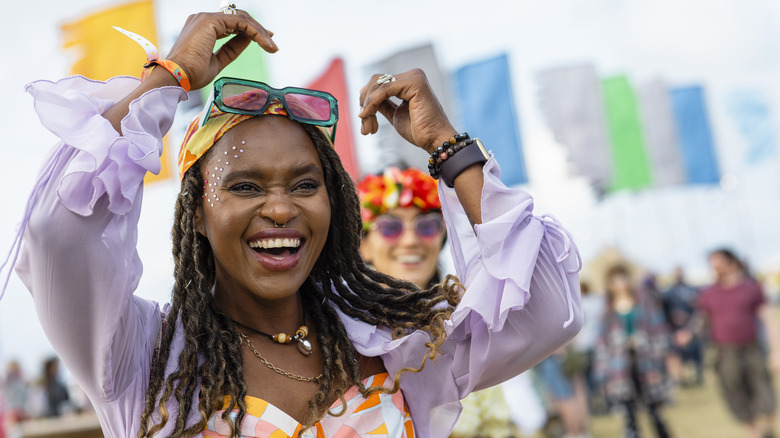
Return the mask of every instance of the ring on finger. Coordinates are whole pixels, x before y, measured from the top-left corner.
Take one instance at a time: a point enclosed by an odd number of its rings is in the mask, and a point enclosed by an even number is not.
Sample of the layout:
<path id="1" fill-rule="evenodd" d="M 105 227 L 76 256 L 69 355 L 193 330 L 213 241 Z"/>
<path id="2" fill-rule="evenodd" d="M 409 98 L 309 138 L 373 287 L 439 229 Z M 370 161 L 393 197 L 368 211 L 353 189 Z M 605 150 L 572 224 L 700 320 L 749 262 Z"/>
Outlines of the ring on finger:
<path id="1" fill-rule="evenodd" d="M 391 74 L 387 73 L 382 75 L 377 79 L 376 84 L 379 85 L 383 85 L 390 82 L 395 82 L 397 79 Z"/>
<path id="2" fill-rule="evenodd" d="M 236 5 L 235 3 L 229 3 L 221 8 L 224 14 L 237 14 L 237 10 Z"/>

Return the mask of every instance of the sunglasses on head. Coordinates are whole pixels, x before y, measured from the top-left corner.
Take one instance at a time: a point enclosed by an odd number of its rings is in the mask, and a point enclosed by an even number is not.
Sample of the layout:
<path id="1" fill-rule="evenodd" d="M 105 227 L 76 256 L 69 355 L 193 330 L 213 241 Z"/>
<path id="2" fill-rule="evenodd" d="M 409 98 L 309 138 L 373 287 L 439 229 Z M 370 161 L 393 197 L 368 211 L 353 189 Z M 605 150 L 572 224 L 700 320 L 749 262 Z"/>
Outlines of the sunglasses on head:
<path id="1" fill-rule="evenodd" d="M 433 239 L 441 235 L 444 229 L 444 224 L 441 215 L 434 213 L 420 215 L 414 218 L 412 225 L 414 231 L 419 238 L 426 240 Z M 385 215 L 377 218 L 371 225 L 370 229 L 377 232 L 383 237 L 388 240 L 394 240 L 400 238 L 406 227 L 406 223 L 402 220 L 394 216 Z"/>
<path id="2" fill-rule="evenodd" d="M 213 115 L 212 110 L 214 106 L 226 113 L 255 116 L 264 114 L 273 101 L 279 102 L 285 109 L 290 119 L 298 122 L 327 128 L 331 128 L 329 135 L 331 142 L 335 140 L 336 124 L 338 117 L 338 102 L 331 94 L 322 91 L 293 87 L 286 87 L 282 89 L 277 89 L 261 82 L 226 77 L 222 77 L 216 80 L 202 112 L 198 127 L 204 126 Z"/>

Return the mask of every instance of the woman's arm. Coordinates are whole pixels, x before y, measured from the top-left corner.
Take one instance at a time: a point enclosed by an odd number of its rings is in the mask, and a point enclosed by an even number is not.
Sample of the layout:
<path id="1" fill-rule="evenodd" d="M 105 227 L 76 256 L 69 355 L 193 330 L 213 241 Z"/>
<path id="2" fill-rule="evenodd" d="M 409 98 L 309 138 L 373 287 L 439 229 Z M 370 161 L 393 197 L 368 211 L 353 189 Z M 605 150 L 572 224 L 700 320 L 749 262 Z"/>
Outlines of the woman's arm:
<path id="1" fill-rule="evenodd" d="M 187 96 L 167 70 L 155 68 L 143 83 L 131 78 L 115 78 L 105 83 L 78 77 L 67 78 L 57 82 L 40 81 L 27 86 L 43 125 L 62 139 L 41 172 L 30 198 L 20 232 L 24 237 L 20 262 L 16 270 L 32 293 L 41 323 L 56 350 L 89 395 L 96 400 L 111 400 L 138 378 L 147 379 L 154 342 L 161 322 L 156 304 L 132 297 L 143 269 L 135 249 L 144 174 L 160 170 L 161 138 L 170 127 L 178 103 Z M 242 10 L 238 14 L 204 13 L 191 16 L 169 54 L 168 59 L 178 64 L 187 74 L 193 89 L 206 85 L 253 41 L 272 52 L 277 50 L 269 32 Z M 235 36 L 214 54 L 213 50 L 216 39 Z"/>
<path id="2" fill-rule="evenodd" d="M 574 337 L 582 325 L 579 292 L 579 256 L 569 233 L 551 216 L 534 216 L 531 196 L 521 190 L 508 188 L 500 181 L 498 164 L 492 156 L 484 165 L 471 165 L 454 178 L 454 189 L 439 183 L 439 193 L 457 273 L 466 291 L 447 324 L 448 337 L 435 360 L 428 363 L 422 372 L 405 374 L 402 385 L 417 428 L 425 436 L 446 436 L 460 411 L 459 400 L 473 391 L 500 383 L 528 369 Z M 430 153 L 456 133 L 443 111 L 421 71 L 415 70 L 397 75 L 395 81 L 378 84 L 376 74 L 361 91 L 362 134 L 376 133 L 378 127 L 376 112 L 380 112 L 405 139 Z M 418 331 L 406 337 L 383 344 L 381 350 L 387 369 L 392 373 L 403 367 L 416 366 L 427 351 L 428 334 Z M 372 336 L 365 342 L 355 342 L 361 354 L 371 354 Z M 401 98 L 402 104 L 394 104 L 389 97 Z M 381 330 L 374 333 L 381 339 Z"/>
<path id="3" fill-rule="evenodd" d="M 105 108 L 137 86 L 138 81 L 130 78 L 117 78 L 104 83 L 73 77 L 56 82 L 40 81 L 27 86 L 34 99 L 35 108 L 43 124 L 63 140 L 55 148 L 38 179 L 28 202 L 28 209 L 21 231 L 24 235 L 20 260 L 16 270 L 32 294 L 41 325 L 57 352 L 88 394 L 95 400 L 111 400 L 148 366 L 156 331 L 160 325 L 159 311 L 155 304 L 131 297 L 143 270 L 136 251 L 137 225 L 141 204 L 141 182 L 147 171 L 158 171 L 162 136 L 170 126 L 178 102 L 186 96 L 179 87 L 171 87 L 147 94 L 133 103 L 122 125 L 127 135 L 122 138 L 102 115 Z"/>

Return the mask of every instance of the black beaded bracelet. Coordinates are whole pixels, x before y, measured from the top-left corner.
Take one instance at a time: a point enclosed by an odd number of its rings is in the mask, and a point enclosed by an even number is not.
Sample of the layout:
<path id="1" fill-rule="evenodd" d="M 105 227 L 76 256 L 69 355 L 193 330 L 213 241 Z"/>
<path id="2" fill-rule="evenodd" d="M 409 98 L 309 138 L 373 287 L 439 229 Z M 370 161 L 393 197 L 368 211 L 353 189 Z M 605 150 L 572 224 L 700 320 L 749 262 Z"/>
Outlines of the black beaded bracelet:
<path id="1" fill-rule="evenodd" d="M 468 133 L 464 132 L 455 135 L 432 152 L 429 160 L 428 169 L 431 176 L 435 179 L 439 178 L 440 169 L 439 166 L 444 161 L 473 142 Z"/>

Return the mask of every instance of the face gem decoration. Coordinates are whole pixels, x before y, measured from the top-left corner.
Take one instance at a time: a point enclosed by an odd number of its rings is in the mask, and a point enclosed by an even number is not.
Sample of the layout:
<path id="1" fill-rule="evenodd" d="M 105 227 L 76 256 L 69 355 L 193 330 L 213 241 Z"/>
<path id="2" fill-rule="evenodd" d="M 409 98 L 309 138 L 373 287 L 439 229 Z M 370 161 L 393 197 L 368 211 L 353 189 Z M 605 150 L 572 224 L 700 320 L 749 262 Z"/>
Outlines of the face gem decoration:
<path id="1" fill-rule="evenodd" d="M 215 188 L 217 187 L 218 183 L 217 181 L 221 181 L 221 175 L 218 175 L 218 172 L 224 172 L 224 167 L 220 167 L 222 161 L 221 157 L 217 159 L 218 165 L 214 167 L 213 173 L 207 170 L 205 175 L 212 175 L 216 177 L 216 181 L 212 180 L 212 184 L 207 180 L 203 182 L 207 185 L 204 188 L 204 193 L 203 197 L 207 199 L 211 207 L 214 207 L 214 202 L 219 202 L 219 198 L 217 197 Z M 235 160 L 239 157 L 238 153 L 243 153 L 244 149 L 240 149 L 235 145 L 230 148 L 233 151 L 239 152 L 232 155 Z M 208 187 L 215 187 L 211 189 L 212 196 L 210 197 L 206 196 L 205 192 Z M 224 166 L 230 165 L 230 162 L 226 160 Z M 229 155 L 228 151 L 224 151 L 223 155 Z M 246 142 L 242 140 L 241 145 L 246 144 Z"/>

